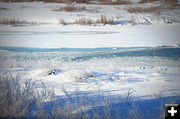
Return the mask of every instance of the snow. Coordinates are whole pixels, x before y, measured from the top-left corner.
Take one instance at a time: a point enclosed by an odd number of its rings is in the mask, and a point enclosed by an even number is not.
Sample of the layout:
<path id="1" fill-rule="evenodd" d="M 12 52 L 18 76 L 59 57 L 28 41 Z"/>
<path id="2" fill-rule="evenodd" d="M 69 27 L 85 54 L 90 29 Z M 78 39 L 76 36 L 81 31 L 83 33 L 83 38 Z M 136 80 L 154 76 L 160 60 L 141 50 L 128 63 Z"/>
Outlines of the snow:
<path id="1" fill-rule="evenodd" d="M 16 28 L 12 28 L 9 32 L 7 29 L 3 29 L 6 33 L 1 35 L 0 44 L 1 46 L 5 46 L 28 47 L 51 48 L 86 48 L 109 47 L 144 47 L 151 46 L 149 47 L 162 46 L 172 46 L 176 44 L 180 44 L 180 40 L 179 39 L 180 35 L 179 33 L 180 29 L 179 24 L 174 24 L 173 25 L 169 25 L 147 26 L 120 26 L 122 27 L 116 26 L 105 26 L 107 27 L 101 26 L 95 26 L 97 27 L 91 26 L 63 26 L 58 26 L 49 27 L 49 26 L 36 29 L 38 27 L 28 28 L 17 28 L 19 30 L 13 30 L 16 29 Z M 20 34 L 16 31 L 22 31 L 26 33 L 24 34 Z M 69 30 L 72 33 L 68 33 Z M 95 33 L 99 31 L 99 34 Z M 108 32 L 105 35 L 104 32 Z M 34 35 L 31 34 L 32 31 Z"/>

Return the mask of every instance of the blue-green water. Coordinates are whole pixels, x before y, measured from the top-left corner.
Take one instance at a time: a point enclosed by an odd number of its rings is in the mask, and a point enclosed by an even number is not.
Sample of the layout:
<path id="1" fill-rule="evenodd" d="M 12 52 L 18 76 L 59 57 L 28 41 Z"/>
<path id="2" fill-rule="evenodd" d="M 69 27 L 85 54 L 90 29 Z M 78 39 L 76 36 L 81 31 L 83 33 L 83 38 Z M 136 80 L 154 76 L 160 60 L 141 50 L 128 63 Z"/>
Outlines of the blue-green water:
<path id="1" fill-rule="evenodd" d="M 94 58 L 103 58 L 122 57 L 143 57 L 141 56 L 148 57 L 160 57 L 177 59 L 180 58 L 180 48 L 178 47 L 134 47 L 116 48 L 51 48 L 35 48 L 17 47 L 9 47 L 3 46 L 5 47 L 0 47 L 0 50 L 4 50 L 16 52 L 22 52 L 33 53 L 37 52 L 38 53 L 46 53 L 51 54 L 51 57 L 48 58 L 56 58 L 60 57 L 64 60 L 73 61 L 81 61 L 88 60 Z M 63 54 L 67 54 L 67 55 L 63 56 Z M 68 56 L 69 53 L 72 56 Z M 43 56 L 47 58 L 49 56 Z M 43 57 L 42 55 L 41 57 Z"/>

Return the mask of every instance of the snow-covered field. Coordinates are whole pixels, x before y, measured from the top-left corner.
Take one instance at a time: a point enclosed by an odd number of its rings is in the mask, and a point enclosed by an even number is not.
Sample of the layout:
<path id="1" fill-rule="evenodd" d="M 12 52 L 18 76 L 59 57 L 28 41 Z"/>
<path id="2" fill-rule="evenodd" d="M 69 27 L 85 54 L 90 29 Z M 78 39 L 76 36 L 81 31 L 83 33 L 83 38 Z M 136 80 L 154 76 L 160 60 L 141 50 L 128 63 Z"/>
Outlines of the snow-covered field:
<path id="1" fill-rule="evenodd" d="M 25 20 L 25 23 L 13 24 L 9 25 L 5 24 L 0 24 L 0 76 L 5 78 L 10 72 L 14 77 L 18 76 L 23 80 L 31 79 L 34 81 L 42 81 L 47 86 L 54 89 L 56 96 L 64 96 L 64 89 L 71 94 L 78 93 L 86 94 L 90 97 L 96 97 L 93 99 L 97 104 L 99 106 L 103 106 L 96 95 L 101 96 L 108 95 L 113 96 L 126 95 L 128 91 L 132 92 L 133 98 L 143 100 L 143 101 L 156 99 L 159 94 L 161 98 L 177 96 L 177 98 L 170 98 L 168 103 L 172 101 L 180 103 L 180 86 L 179 88 L 180 80 L 180 39 L 180 23 L 179 8 L 171 10 L 166 10 L 159 12 L 161 13 L 158 20 L 154 18 L 154 13 L 131 14 L 127 12 L 125 8 L 132 7 L 146 7 L 159 5 L 159 3 L 138 4 L 130 5 L 117 5 L 113 6 L 107 5 L 94 5 L 78 4 L 86 7 L 86 11 L 71 12 L 59 11 L 54 11 L 55 8 L 66 6 L 66 4 L 35 2 L 28 3 L 0 3 L 0 8 L 8 8 L 5 10 L 0 10 L 0 19 L 12 19 Z M 79 25 L 73 23 L 77 19 L 82 17 L 94 19 L 94 20 L 98 19 L 100 15 L 105 15 L 109 17 L 113 17 L 120 24 L 108 25 L 97 24 L 95 25 Z M 60 18 L 72 24 L 65 25 L 59 24 Z M 136 19 L 134 23 L 129 22 L 133 16 Z M 41 85 L 37 85 L 38 88 L 42 88 Z M 37 23 L 32 25 L 31 22 Z M 153 103 L 147 103 L 150 105 Z M 167 23 L 164 19 L 168 21 Z"/>

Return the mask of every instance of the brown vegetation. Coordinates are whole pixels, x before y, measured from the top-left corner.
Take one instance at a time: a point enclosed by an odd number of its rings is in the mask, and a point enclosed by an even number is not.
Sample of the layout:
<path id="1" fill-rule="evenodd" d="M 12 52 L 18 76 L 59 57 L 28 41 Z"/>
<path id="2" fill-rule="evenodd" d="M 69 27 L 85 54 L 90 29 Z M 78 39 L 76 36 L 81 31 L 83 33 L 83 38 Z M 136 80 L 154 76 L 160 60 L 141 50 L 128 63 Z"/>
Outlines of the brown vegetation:
<path id="1" fill-rule="evenodd" d="M 165 2 L 172 3 L 176 3 L 178 1 L 176 0 L 142 0 L 138 3 L 151 3 L 156 1 L 160 1 L 162 3 L 167 3 Z"/>
<path id="2" fill-rule="evenodd" d="M 78 18 L 75 22 L 76 24 L 83 25 L 89 25 L 93 24 L 93 21 L 91 19 L 81 18 L 79 20 Z"/>
<path id="3" fill-rule="evenodd" d="M 18 23 L 22 23 L 27 22 L 25 20 L 13 19 L 8 19 L 2 18 L 4 19 L 0 19 L 0 24 L 13 25 Z"/>
<path id="4" fill-rule="evenodd" d="M 123 0 L 111 1 L 104 0 L 100 2 L 100 4 L 107 5 L 128 5 L 132 4 L 132 2 Z"/>
<path id="5" fill-rule="evenodd" d="M 160 9 L 160 6 L 157 6 L 155 7 L 141 8 L 142 7 L 129 8 L 126 10 L 130 13 L 144 13 L 142 12 L 147 13 L 156 11 Z"/>
<path id="6" fill-rule="evenodd" d="M 67 24 L 65 20 L 64 19 L 60 19 L 59 22 L 59 24 L 66 25 Z"/>
<path id="7" fill-rule="evenodd" d="M 19 24 L 19 26 L 32 25 L 44 24 L 46 23 L 40 23 L 31 21 L 21 20 L 13 18 L 13 19 L 2 18 L 2 20 L 0 17 L 0 24 L 10 25 L 14 26 L 18 26 Z"/>
<path id="8" fill-rule="evenodd" d="M 95 25 L 100 24 L 107 25 L 105 24 L 113 25 L 115 21 L 114 18 L 105 16 L 106 15 L 102 15 L 96 20 L 88 19 L 83 17 L 83 18 L 76 19 L 74 23 L 74 24 L 83 25 Z M 59 22 L 59 24 L 65 25 L 69 24 L 63 19 L 60 19 Z"/>
<path id="9" fill-rule="evenodd" d="M 103 25 L 108 24 L 112 25 L 114 23 L 114 19 L 109 17 L 108 19 L 105 15 L 101 15 L 99 19 L 98 18 L 97 23 L 102 23 Z"/>
<path id="10" fill-rule="evenodd" d="M 136 21 L 134 17 L 135 16 L 131 16 L 131 20 L 130 18 L 129 23 L 134 24 L 136 23 Z"/>
<path id="11" fill-rule="evenodd" d="M 84 6 L 77 6 L 71 5 L 67 5 L 67 6 L 53 9 L 53 11 L 61 11 L 74 12 L 86 10 L 86 7 Z"/>
<path id="12" fill-rule="evenodd" d="M 142 0 L 138 3 L 151 3 L 159 0 Z"/>
<path id="13" fill-rule="evenodd" d="M 165 4 L 157 6 L 149 7 L 137 7 L 131 8 L 131 7 L 126 10 L 130 13 L 145 13 L 156 12 L 162 10 L 167 10 L 176 9 L 180 7 L 180 4 L 173 3 L 171 4 Z"/>
<path id="14" fill-rule="evenodd" d="M 6 8 L 0 8 L 0 10 L 9 10 Z"/>

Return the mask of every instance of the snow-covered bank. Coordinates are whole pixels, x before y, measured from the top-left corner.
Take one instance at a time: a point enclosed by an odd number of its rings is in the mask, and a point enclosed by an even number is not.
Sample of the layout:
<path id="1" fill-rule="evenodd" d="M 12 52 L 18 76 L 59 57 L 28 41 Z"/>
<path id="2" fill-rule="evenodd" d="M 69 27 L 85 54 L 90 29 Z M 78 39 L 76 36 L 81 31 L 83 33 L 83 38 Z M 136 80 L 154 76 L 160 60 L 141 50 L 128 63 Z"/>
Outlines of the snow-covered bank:
<path id="1" fill-rule="evenodd" d="M 179 8 L 175 7 L 172 9 L 161 9 L 160 11 L 136 13 L 128 13 L 127 8 L 141 7 L 143 8 L 156 7 L 162 4 L 158 3 L 147 3 L 141 4 L 135 3 L 131 5 L 117 5 L 113 6 L 109 5 L 97 5 L 79 4 L 75 4 L 75 7 L 84 7 L 84 10 L 66 11 L 62 10 L 67 4 L 50 3 L 36 2 L 21 2 L 19 3 L 0 3 L 0 7 L 5 9 L 0 10 L 0 17 L 1 21 L 0 28 L 0 46 L 30 47 L 49 48 L 86 48 L 109 47 L 145 47 L 166 46 L 170 46 L 179 45 L 180 43 L 179 37 L 180 37 L 179 30 L 180 32 L 179 15 Z M 61 20 L 68 23 L 75 22 L 82 19 L 87 19 L 98 20 L 102 15 L 106 16 L 106 19 L 112 18 L 115 24 L 117 22 L 121 24 L 107 25 L 98 24 L 90 25 L 76 25 L 78 24 L 63 25 L 58 22 Z M 53 9 L 61 9 L 58 11 Z"/>

